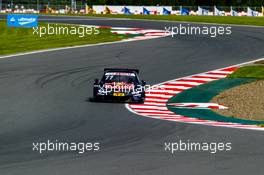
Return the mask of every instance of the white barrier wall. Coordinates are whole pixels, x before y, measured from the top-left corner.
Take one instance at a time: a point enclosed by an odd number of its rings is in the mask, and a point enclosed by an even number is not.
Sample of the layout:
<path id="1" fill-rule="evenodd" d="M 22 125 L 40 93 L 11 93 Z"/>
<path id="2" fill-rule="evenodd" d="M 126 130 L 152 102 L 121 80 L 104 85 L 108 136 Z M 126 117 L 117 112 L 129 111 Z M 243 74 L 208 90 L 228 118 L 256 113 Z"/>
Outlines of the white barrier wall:
<path id="1" fill-rule="evenodd" d="M 143 8 L 144 8 L 149 11 L 150 11 L 150 14 L 158 14 L 162 15 L 163 14 L 163 10 L 164 8 L 169 11 L 172 12 L 172 7 L 170 6 L 144 6 L 142 9 L 143 12 Z"/>
<path id="2" fill-rule="evenodd" d="M 98 14 L 104 13 L 106 6 L 97 5 L 93 5 L 93 7 L 92 7 L 95 13 Z"/>
<path id="3" fill-rule="evenodd" d="M 95 5 L 93 6 L 93 10 L 94 10 L 96 14 L 101 14 L 106 13 L 106 9 L 109 9 L 111 14 L 123 14 L 123 10 L 124 6 L 118 6 L 106 5 L 108 6 L 104 5 L 103 6 L 101 5 Z"/>
<path id="4" fill-rule="evenodd" d="M 180 6 L 179 10 L 172 10 L 172 6 L 126 6 L 104 5 L 95 5 L 94 4 L 93 9 L 96 14 L 103 14 L 107 13 L 116 14 L 150 14 L 163 15 L 165 11 L 167 13 L 165 14 L 178 15 L 186 15 L 185 11 L 186 12 L 187 10 L 188 14 L 187 15 L 199 15 L 220 16 L 252 16 L 250 17 L 259 16 L 264 16 L 264 7 L 258 8 L 259 9 L 247 7 L 249 8 L 242 10 L 244 11 L 237 11 L 234 7 L 230 7 L 230 9 L 225 11 L 219 9 L 215 6 L 211 8 L 209 9 L 211 10 L 204 9 L 201 7 L 197 8 L 200 9 L 197 11 L 186 8 Z M 40 12 L 34 9 L 11 9 L 5 8 L 0 11 L 0 13 L 40 13 Z M 52 10 L 51 14 L 52 13 L 59 14 L 66 14 L 70 12 L 70 10 L 66 10 L 63 8 L 59 9 Z M 76 14 L 80 13 L 82 14 L 87 13 L 90 11 L 88 10 L 82 9 L 78 11 L 73 12 Z"/>
<path id="5" fill-rule="evenodd" d="M 123 6 L 107 6 L 107 9 L 108 7 L 111 12 L 111 14 L 122 14 Z"/>
<path id="6" fill-rule="evenodd" d="M 143 14 L 143 10 L 142 6 L 124 6 L 123 9 L 125 7 L 129 9 L 131 13 L 136 14 Z"/>
<path id="7" fill-rule="evenodd" d="M 93 8 L 96 14 L 100 14 L 105 13 L 107 8 L 110 10 L 111 14 L 124 14 L 124 10 L 125 8 L 129 10 L 132 14 L 143 14 L 143 9 L 145 8 L 151 14 L 158 14 L 162 15 L 163 14 L 163 10 L 164 8 L 168 11 L 172 12 L 172 7 L 170 6 L 123 6 L 105 5 L 94 5 Z"/>

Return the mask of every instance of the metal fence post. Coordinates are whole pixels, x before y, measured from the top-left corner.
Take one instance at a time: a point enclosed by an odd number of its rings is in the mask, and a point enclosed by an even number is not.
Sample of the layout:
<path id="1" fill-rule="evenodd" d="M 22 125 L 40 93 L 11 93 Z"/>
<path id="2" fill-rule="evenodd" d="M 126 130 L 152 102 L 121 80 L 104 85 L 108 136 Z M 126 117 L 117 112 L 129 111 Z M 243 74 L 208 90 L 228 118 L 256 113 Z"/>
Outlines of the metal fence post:
<path id="1" fill-rule="evenodd" d="M 71 0 L 71 7 L 72 11 L 75 11 L 76 9 L 76 1 L 75 0 Z"/>

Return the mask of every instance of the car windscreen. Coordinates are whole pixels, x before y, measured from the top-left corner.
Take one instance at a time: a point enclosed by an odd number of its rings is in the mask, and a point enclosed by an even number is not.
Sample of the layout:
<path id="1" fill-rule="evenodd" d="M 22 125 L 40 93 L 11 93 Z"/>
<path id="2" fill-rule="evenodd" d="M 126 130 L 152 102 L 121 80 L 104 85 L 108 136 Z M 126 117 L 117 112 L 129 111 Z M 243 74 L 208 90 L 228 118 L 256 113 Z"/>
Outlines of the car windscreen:
<path id="1" fill-rule="evenodd" d="M 138 83 L 138 79 L 136 75 L 134 74 L 136 73 L 130 73 L 114 72 L 106 72 L 104 76 L 102 80 L 103 80 L 104 83 L 122 82 L 127 83 Z"/>

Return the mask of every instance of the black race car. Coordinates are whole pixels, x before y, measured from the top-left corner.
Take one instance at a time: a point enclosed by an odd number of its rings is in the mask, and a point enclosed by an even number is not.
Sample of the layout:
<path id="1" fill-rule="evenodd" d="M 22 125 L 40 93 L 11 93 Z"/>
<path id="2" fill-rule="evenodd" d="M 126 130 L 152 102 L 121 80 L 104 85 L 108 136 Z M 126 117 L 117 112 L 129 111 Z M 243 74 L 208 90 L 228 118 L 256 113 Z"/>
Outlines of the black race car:
<path id="1" fill-rule="evenodd" d="M 139 75 L 139 70 L 135 69 L 130 69 L 110 68 L 105 68 L 104 70 L 104 74 L 101 80 L 97 79 L 96 78 L 94 82 L 93 95 L 93 101 L 110 100 L 128 102 L 137 102 L 141 103 L 144 102 L 145 96 L 145 85 L 146 85 L 145 81 L 141 81 L 139 78 L 138 73 Z"/>

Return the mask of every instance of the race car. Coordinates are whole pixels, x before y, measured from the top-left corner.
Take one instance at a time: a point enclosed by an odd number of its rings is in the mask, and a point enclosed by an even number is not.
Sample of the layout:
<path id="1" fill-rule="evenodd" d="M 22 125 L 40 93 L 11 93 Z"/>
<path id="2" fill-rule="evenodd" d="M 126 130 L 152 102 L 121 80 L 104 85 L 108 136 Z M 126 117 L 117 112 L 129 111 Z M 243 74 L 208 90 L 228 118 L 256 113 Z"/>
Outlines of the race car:
<path id="1" fill-rule="evenodd" d="M 131 102 L 136 102 L 143 103 L 145 98 L 145 85 L 146 85 L 145 81 L 140 80 L 139 77 L 139 70 L 137 69 L 130 69 L 110 68 L 105 68 L 104 70 L 104 74 L 100 81 L 99 79 L 94 79 L 93 96 L 93 100 L 96 101 L 101 101 L 110 100 L 114 101 Z"/>

